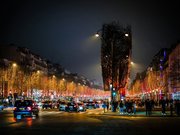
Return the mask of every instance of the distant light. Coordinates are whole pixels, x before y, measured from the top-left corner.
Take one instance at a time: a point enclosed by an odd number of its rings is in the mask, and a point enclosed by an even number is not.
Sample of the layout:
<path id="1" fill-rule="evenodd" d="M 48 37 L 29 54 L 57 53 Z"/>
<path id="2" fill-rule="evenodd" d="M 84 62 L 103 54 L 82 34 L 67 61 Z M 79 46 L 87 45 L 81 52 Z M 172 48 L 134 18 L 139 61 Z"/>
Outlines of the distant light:
<path id="1" fill-rule="evenodd" d="M 128 37 L 130 35 L 126 33 L 125 36 Z"/>
<path id="2" fill-rule="evenodd" d="M 16 67 L 18 65 L 15 63 L 13 63 L 13 67 Z"/>
<path id="3" fill-rule="evenodd" d="M 160 64 L 160 68 L 162 71 L 163 68 Z"/>
<path id="4" fill-rule="evenodd" d="M 99 37 L 99 34 L 97 33 L 96 32 L 95 37 Z"/>
<path id="5" fill-rule="evenodd" d="M 166 57 L 166 51 L 164 49 L 164 57 Z"/>
<path id="6" fill-rule="evenodd" d="M 131 65 L 134 65 L 134 62 L 131 62 Z"/>

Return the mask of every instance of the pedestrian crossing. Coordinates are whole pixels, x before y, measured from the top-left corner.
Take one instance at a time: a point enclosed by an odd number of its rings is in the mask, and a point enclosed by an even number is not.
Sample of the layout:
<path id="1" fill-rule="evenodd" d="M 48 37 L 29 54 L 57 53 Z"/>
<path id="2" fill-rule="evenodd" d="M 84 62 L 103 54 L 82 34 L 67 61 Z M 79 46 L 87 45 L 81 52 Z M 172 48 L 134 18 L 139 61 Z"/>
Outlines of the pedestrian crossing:
<path id="1" fill-rule="evenodd" d="M 87 112 L 71 112 L 57 111 L 42 111 L 41 110 L 40 115 L 49 115 L 62 114 L 80 114 L 93 115 L 100 115 L 104 113 L 103 111 L 97 112 L 85 111 Z"/>
<path id="2" fill-rule="evenodd" d="M 86 112 L 86 114 L 93 115 L 100 115 L 105 113 L 102 111 L 98 112 Z"/>

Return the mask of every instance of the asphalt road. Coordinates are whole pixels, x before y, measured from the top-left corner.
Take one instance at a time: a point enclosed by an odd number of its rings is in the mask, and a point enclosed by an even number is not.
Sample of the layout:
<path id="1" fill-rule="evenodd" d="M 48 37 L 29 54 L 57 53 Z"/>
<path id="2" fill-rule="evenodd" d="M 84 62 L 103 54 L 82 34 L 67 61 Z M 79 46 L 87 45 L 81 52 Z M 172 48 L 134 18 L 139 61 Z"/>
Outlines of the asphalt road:
<path id="1" fill-rule="evenodd" d="M 132 134 L 137 135 L 168 134 L 174 134 L 179 132 L 180 122 L 180 117 L 145 117 L 123 116 L 103 115 L 101 108 L 96 110 L 91 110 L 84 113 L 75 113 L 61 112 L 57 110 L 49 110 L 41 111 L 38 118 L 34 117 L 33 118 L 29 117 L 23 118 L 19 120 L 13 118 L 12 111 L 6 111 L 0 112 L 0 135 L 32 135 L 36 134 L 43 135 L 124 135 L 128 135 Z"/>

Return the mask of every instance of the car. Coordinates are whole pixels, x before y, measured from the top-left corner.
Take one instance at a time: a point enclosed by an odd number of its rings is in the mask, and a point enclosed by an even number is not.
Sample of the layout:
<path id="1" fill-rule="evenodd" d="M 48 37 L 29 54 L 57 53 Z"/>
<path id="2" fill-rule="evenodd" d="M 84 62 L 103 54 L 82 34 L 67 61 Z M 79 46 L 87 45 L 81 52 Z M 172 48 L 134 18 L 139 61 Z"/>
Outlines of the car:
<path id="1" fill-rule="evenodd" d="M 84 106 L 86 107 L 88 102 L 89 101 L 83 101 Z"/>
<path id="2" fill-rule="evenodd" d="M 4 109 L 4 105 L 0 105 L 0 110 L 3 110 Z"/>
<path id="3" fill-rule="evenodd" d="M 74 102 L 68 102 L 66 108 L 65 106 L 65 111 L 70 112 L 78 112 L 78 104 Z"/>
<path id="4" fill-rule="evenodd" d="M 79 102 L 78 105 L 78 111 L 86 111 L 86 105 L 85 107 L 84 103 Z"/>
<path id="5" fill-rule="evenodd" d="M 39 108 L 42 108 L 42 102 L 38 101 L 40 102 L 37 102 L 37 104 Z"/>
<path id="6" fill-rule="evenodd" d="M 60 101 L 59 104 L 59 111 L 66 111 L 67 103 L 64 101 Z"/>
<path id="7" fill-rule="evenodd" d="M 86 108 L 89 109 L 96 109 L 96 106 L 94 102 L 93 101 L 89 101 L 88 103 L 87 101 Z"/>
<path id="8" fill-rule="evenodd" d="M 16 118 L 18 116 L 34 116 L 34 115 L 38 117 L 39 113 L 39 109 L 38 106 L 35 101 L 31 100 L 16 100 L 14 106 L 13 115 L 14 113 L 14 118 Z"/>
<path id="9" fill-rule="evenodd" d="M 53 108 L 52 101 L 47 100 L 47 101 L 42 102 L 42 109 L 48 109 L 48 108 L 52 109 Z"/>
<path id="10" fill-rule="evenodd" d="M 58 108 L 59 106 L 59 105 L 58 101 L 54 100 L 52 102 L 52 108 Z"/>
<path id="11" fill-rule="evenodd" d="M 97 101 L 93 104 L 95 104 L 95 108 L 100 108 L 100 106 L 98 102 Z"/>

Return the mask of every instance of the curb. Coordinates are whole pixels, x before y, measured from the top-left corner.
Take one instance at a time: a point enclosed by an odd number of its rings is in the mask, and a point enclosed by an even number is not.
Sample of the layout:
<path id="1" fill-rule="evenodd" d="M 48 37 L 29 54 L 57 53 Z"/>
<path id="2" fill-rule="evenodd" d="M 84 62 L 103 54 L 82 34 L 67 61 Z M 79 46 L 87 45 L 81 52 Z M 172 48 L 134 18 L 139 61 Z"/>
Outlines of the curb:
<path id="1" fill-rule="evenodd" d="M 129 117 L 180 117 L 180 116 L 178 116 L 175 114 L 172 115 L 172 116 L 169 114 L 165 115 L 161 115 L 161 113 L 157 114 L 152 114 L 148 116 L 147 116 L 144 114 L 132 114 L 134 115 L 130 114 L 131 115 L 125 114 L 120 114 L 116 112 L 115 113 L 111 112 L 106 112 L 101 115 L 114 116 L 121 116 L 126 117 L 124 116 Z M 141 112 L 144 113 L 146 112 Z"/>

